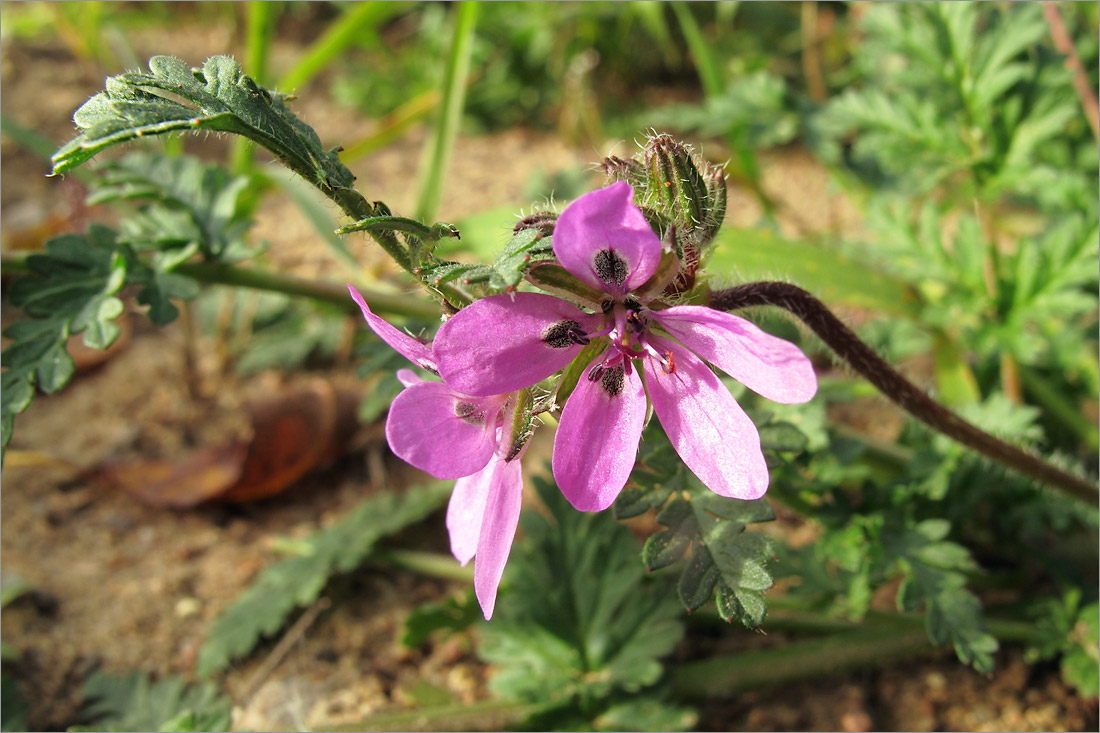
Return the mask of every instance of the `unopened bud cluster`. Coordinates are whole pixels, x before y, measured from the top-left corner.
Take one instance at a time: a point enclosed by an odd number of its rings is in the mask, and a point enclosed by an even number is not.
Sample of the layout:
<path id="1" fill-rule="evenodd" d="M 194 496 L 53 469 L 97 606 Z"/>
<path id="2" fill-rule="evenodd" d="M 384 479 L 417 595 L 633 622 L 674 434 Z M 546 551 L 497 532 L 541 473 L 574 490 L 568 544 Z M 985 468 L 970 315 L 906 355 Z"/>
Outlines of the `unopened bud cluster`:
<path id="1" fill-rule="evenodd" d="M 640 152 L 629 160 L 611 156 L 601 164 L 610 182 L 623 180 L 635 189 L 637 203 L 649 221 L 675 249 L 680 261 L 680 271 L 670 289 L 681 292 L 691 289 L 696 273 L 724 218 L 727 199 L 724 170 L 704 160 L 687 145 L 677 141 L 667 134 L 657 134 L 649 138 Z"/>

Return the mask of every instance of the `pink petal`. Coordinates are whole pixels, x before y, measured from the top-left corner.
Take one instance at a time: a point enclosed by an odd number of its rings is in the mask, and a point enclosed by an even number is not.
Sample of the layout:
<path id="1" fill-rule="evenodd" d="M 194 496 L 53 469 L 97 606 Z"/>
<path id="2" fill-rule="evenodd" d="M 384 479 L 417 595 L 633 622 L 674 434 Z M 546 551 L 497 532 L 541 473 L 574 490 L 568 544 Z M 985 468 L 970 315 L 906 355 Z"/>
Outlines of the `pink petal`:
<path id="1" fill-rule="evenodd" d="M 476 554 L 474 580 L 475 591 L 486 620 L 490 619 L 494 610 L 497 591 L 510 551 L 518 523 L 522 501 L 522 481 L 520 459 L 505 462 L 498 457 L 494 457 L 487 468 L 493 470 L 489 479 L 488 495 Z"/>
<path id="2" fill-rule="evenodd" d="M 499 459 L 494 456 L 479 472 L 457 479 L 449 504 L 446 519 L 452 553 L 463 567 L 474 557 L 479 541 L 491 481 L 498 467 Z"/>
<path id="3" fill-rule="evenodd" d="M 441 479 L 457 478 L 473 474 L 485 466 L 495 450 L 497 417 L 505 399 L 504 395 L 487 398 L 471 398 L 457 393 L 443 383 L 426 381 L 407 388 L 399 394 L 391 405 L 386 425 L 387 440 L 394 453 L 410 464 Z"/>
<path id="4" fill-rule="evenodd" d="M 667 373 L 656 359 L 648 358 L 646 362 L 646 385 L 657 416 L 672 444 L 684 462 L 709 489 L 722 496 L 747 500 L 761 497 L 768 487 L 769 477 L 755 426 L 712 371 L 687 350 L 665 339 L 650 337 L 650 344 L 663 353 L 671 352 L 675 366 L 671 373 Z"/>
<path id="5" fill-rule="evenodd" d="M 393 326 L 371 312 L 363 297 L 354 287 L 349 284 L 348 289 L 352 298 L 360 307 L 364 317 L 371 328 L 384 342 L 418 366 L 433 372 L 437 372 L 436 362 L 432 354 L 431 348 Z"/>
<path id="6" fill-rule="evenodd" d="M 632 203 L 633 190 L 627 182 L 619 181 L 607 187 L 581 196 L 567 207 L 558 218 L 553 233 L 553 248 L 558 261 L 574 275 L 589 285 L 615 296 L 624 295 L 643 284 L 657 270 L 663 247 L 638 207 Z"/>
<path id="7" fill-rule="evenodd" d="M 601 374 L 591 369 L 599 369 L 601 360 L 596 360 L 582 376 L 564 408 L 556 434 L 552 460 L 553 474 L 564 495 L 576 509 L 583 511 L 600 511 L 611 505 L 626 483 L 634 464 L 646 413 L 645 390 L 636 371 L 622 372 L 622 364 L 606 370 Z"/>
<path id="8" fill-rule="evenodd" d="M 421 377 L 411 370 L 405 368 L 397 370 L 396 375 L 399 382 L 405 387 L 410 387 L 425 381 Z"/>
<path id="9" fill-rule="evenodd" d="M 687 305 L 652 312 L 652 316 L 665 329 L 698 356 L 714 365 L 755 392 L 773 401 L 786 404 L 807 402 L 816 394 L 817 381 L 811 362 L 794 344 L 766 333 L 749 321 L 734 315 L 706 307 Z"/>
<path id="10" fill-rule="evenodd" d="M 585 313 L 576 306 L 556 297 L 534 293 L 513 293 L 493 296 L 477 301 L 451 317 L 440 330 L 434 342 L 434 351 L 442 378 L 457 390 L 472 395 L 488 395 L 505 393 L 533 385 L 566 366 L 588 341 L 584 334 L 594 330 L 595 317 Z"/>

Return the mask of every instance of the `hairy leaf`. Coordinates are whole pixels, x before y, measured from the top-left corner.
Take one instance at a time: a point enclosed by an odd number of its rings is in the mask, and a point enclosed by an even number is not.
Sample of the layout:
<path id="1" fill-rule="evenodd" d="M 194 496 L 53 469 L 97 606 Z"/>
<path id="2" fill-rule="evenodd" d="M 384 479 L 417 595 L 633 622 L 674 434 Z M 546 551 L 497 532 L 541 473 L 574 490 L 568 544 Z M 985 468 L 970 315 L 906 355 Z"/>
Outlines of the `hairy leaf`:
<path id="1" fill-rule="evenodd" d="M 680 600 L 685 609 L 693 611 L 715 597 L 720 615 L 729 622 L 736 618 L 750 628 L 760 627 L 765 609 L 762 593 L 772 587 L 772 578 L 765 566 L 776 553 L 771 540 L 763 535 L 745 531 L 747 524 L 774 520 L 774 512 L 766 500 L 743 501 L 721 497 L 709 491 L 685 468 L 664 436 L 654 429 L 643 443 L 639 465 L 632 475 L 632 483 L 639 485 L 625 490 L 613 507 L 616 517 L 634 516 L 651 508 L 664 505 L 656 521 L 668 528 L 650 536 L 643 547 L 642 559 L 649 571 L 664 567 L 681 559 L 690 547 L 691 555 L 680 576 L 678 587 Z M 801 434 L 793 426 L 777 424 L 782 449 L 797 449 L 804 442 L 793 439 L 793 433 Z"/>
<path id="2" fill-rule="evenodd" d="M 637 561 L 630 532 L 605 514 L 579 513 L 571 508 L 554 485 L 536 477 L 535 486 L 551 514 L 552 522 L 536 514 L 525 514 L 522 523 L 526 541 L 517 548 L 509 564 L 509 582 L 500 599 L 493 621 L 483 629 L 482 657 L 500 668 L 491 685 L 497 692 L 508 697 L 566 704 L 579 696 L 600 697 L 617 691 L 635 692 L 656 682 L 662 670 L 660 658 L 669 653 L 682 634 L 677 604 L 669 598 L 668 588 L 647 581 Z"/>
<path id="3" fill-rule="evenodd" d="M 220 693 L 211 682 L 188 685 L 179 677 L 170 677 L 154 682 L 143 672 L 135 671 L 119 677 L 98 670 L 87 679 L 82 692 L 87 702 L 83 714 L 95 726 L 84 728 L 78 727 L 70 730 L 145 731 L 229 731 L 231 720 L 231 701 Z"/>
<path id="4" fill-rule="evenodd" d="M 945 539 L 950 529 L 950 523 L 941 519 L 929 519 L 917 524 L 912 528 L 886 535 L 887 558 L 900 562 L 906 577 L 898 591 L 897 600 L 900 609 L 911 611 L 925 604 L 926 622 L 930 639 L 936 644 L 952 643 L 960 660 L 987 674 L 993 671 L 993 655 L 998 647 L 997 640 L 987 631 L 979 599 L 966 588 L 966 573 L 978 569 L 967 548 Z"/>
<path id="5" fill-rule="evenodd" d="M 409 489 L 403 495 L 381 494 L 367 499 L 336 524 L 315 533 L 305 540 L 306 552 L 270 565 L 212 624 L 198 658 L 198 673 L 206 676 L 221 670 L 233 660 L 248 653 L 261 638 L 275 633 L 284 625 L 295 608 L 309 604 L 317 598 L 332 575 L 351 571 L 364 561 L 379 540 L 423 519 L 443 502 L 453 485 L 449 482 L 436 482 Z"/>
<path id="6" fill-rule="evenodd" d="M 129 72 L 107 79 L 105 91 L 92 97 L 74 113 L 74 123 L 84 132 L 53 155 L 54 174 L 60 174 L 81 164 L 105 148 L 148 135 L 172 132 L 207 130 L 240 134 L 265 147 L 308 180 L 322 180 L 326 185 L 350 187 L 355 177 L 339 162 L 335 152 L 324 151 L 315 132 L 289 112 L 282 96 L 263 89 L 228 56 L 213 56 L 200 68 L 190 68 L 181 60 L 167 56 L 155 56 L 149 60 L 149 73 Z"/>
<path id="7" fill-rule="evenodd" d="M 232 176 L 219 164 L 206 164 L 191 156 L 168 156 L 134 152 L 105 168 L 88 200 L 92 204 L 118 200 L 137 200 L 146 202 L 135 214 L 124 219 L 120 227 L 119 239 L 130 244 L 138 251 L 151 249 L 160 251 L 165 271 L 197 251 L 210 258 L 225 262 L 235 261 L 254 254 L 247 245 L 244 235 L 252 224 L 242 196 L 250 181 L 245 176 Z"/>

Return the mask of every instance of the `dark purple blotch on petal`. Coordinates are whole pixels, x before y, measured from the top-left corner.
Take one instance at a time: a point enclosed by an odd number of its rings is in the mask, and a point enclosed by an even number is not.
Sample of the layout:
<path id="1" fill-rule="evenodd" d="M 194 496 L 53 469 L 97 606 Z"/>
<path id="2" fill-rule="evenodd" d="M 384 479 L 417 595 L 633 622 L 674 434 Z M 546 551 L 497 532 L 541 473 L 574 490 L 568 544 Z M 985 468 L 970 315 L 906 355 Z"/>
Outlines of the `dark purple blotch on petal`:
<path id="1" fill-rule="evenodd" d="M 623 366 L 614 366 L 604 370 L 600 376 L 601 385 L 605 392 L 611 397 L 615 397 L 622 393 L 625 381 L 625 372 Z M 591 380 L 591 372 L 589 376 Z"/>
<path id="2" fill-rule="evenodd" d="M 553 324 L 546 328 L 541 336 L 542 341 L 552 348 L 566 348 L 576 345 L 585 345 L 589 343 L 589 339 L 579 322 L 572 320 L 564 320 Z"/>
<path id="3" fill-rule="evenodd" d="M 596 252 L 593 258 L 593 269 L 598 278 L 607 285 L 613 285 L 620 288 L 627 278 L 628 272 L 627 262 L 612 249 L 604 249 Z"/>

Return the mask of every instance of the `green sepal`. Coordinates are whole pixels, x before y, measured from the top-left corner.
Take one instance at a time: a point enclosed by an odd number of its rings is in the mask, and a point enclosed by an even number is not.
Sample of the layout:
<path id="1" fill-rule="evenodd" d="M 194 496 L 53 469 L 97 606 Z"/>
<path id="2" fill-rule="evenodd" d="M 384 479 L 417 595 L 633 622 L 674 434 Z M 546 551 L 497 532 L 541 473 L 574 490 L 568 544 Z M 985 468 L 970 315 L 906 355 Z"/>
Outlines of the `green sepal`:
<path id="1" fill-rule="evenodd" d="M 607 299 L 608 295 L 580 281 L 563 267 L 557 264 L 548 263 L 538 265 L 526 273 L 526 279 L 540 289 L 563 298 L 581 306 L 592 309 L 598 309 L 603 301 Z"/>
<path id="2" fill-rule="evenodd" d="M 680 271 L 680 258 L 673 248 L 666 248 L 663 252 L 657 268 L 648 280 L 639 287 L 637 291 L 641 296 L 658 297 L 671 282 L 676 278 Z"/>
<path id="3" fill-rule="evenodd" d="M 509 427 L 509 445 L 505 460 L 510 461 L 517 457 L 533 434 L 533 422 L 534 418 L 532 412 L 533 397 L 530 389 L 525 388 L 518 391 L 507 406 L 506 423 Z"/>

